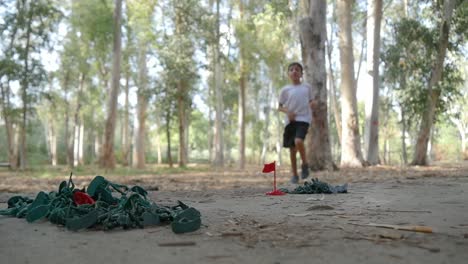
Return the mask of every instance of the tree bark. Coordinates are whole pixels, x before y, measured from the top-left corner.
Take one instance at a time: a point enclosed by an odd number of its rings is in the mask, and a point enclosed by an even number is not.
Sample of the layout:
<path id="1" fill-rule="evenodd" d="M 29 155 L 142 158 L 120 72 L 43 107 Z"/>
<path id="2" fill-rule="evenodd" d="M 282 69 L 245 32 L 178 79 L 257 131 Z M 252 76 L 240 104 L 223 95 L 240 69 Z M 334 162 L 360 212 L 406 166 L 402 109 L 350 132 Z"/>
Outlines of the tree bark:
<path id="1" fill-rule="evenodd" d="M 115 169 L 114 143 L 115 127 L 117 111 L 117 100 L 120 83 L 120 71 L 121 49 L 121 27 L 122 5 L 122 0 L 115 0 L 114 18 L 113 51 L 113 57 L 112 80 L 108 106 L 108 113 L 105 130 L 105 141 L 101 166 L 107 169 Z"/>
<path id="2" fill-rule="evenodd" d="M 215 82 L 215 135 L 214 137 L 215 141 L 214 145 L 215 149 L 214 166 L 219 167 L 224 167 L 224 148 L 223 125 L 223 114 L 224 106 L 223 108 L 222 85 L 222 77 L 220 55 L 220 44 L 219 46 L 220 38 L 220 1 L 218 0 L 216 2 L 216 42 L 214 50 L 214 58 L 215 70 L 214 74 Z"/>
<path id="3" fill-rule="evenodd" d="M 245 119 L 246 97 L 245 99 L 246 91 L 246 83 L 247 73 L 245 61 L 245 50 L 243 40 L 241 40 L 239 44 L 239 66 L 240 70 L 239 85 L 238 110 L 238 127 L 239 149 L 239 161 L 238 166 L 242 171 L 245 167 Z M 244 23 L 244 12 L 243 1 L 239 0 L 239 7 L 240 17 L 241 23 Z"/>
<path id="4" fill-rule="evenodd" d="M 17 151 L 18 147 L 15 139 L 17 134 L 14 123 L 11 119 L 10 111 L 11 107 L 10 98 L 10 87 L 5 87 L 0 83 L 1 92 L 2 98 L 1 103 L 2 115 L 4 120 L 6 132 L 8 148 L 8 158 L 11 169 L 15 170 L 17 167 L 18 154 Z M 9 80 L 6 82 L 9 83 Z"/>
<path id="5" fill-rule="evenodd" d="M 138 103 L 137 108 L 137 126 L 135 129 L 135 147 L 136 155 L 134 161 L 133 160 L 134 167 L 141 169 L 145 168 L 146 164 L 146 159 L 145 155 L 146 149 L 146 123 L 148 100 L 147 90 L 148 82 L 148 73 L 146 61 L 146 43 L 140 43 L 142 44 L 139 49 L 138 60 L 139 60 L 138 65 L 139 70 L 138 73 L 138 90 L 137 99 Z"/>
<path id="6" fill-rule="evenodd" d="M 32 18 L 34 11 L 34 6 L 33 2 L 30 2 L 29 5 L 27 24 L 26 41 L 26 45 L 24 49 L 23 60 L 24 58 L 24 66 L 23 70 L 22 78 L 20 82 L 22 96 L 22 102 L 23 106 L 22 111 L 22 121 L 20 127 L 20 145 L 19 156 L 20 160 L 19 165 L 21 170 L 24 170 L 27 166 L 27 146 L 26 137 L 27 119 L 28 99 L 29 77 L 29 55 L 32 30 Z"/>
<path id="7" fill-rule="evenodd" d="M 379 81 L 380 37 L 380 33 L 382 13 L 382 0 L 368 0 L 367 23 L 367 67 L 368 71 L 367 80 L 369 80 L 367 87 L 372 87 L 371 95 L 366 97 L 365 110 L 366 115 L 364 144 L 366 149 L 367 157 L 367 162 L 371 165 L 376 165 L 380 163 L 379 158 Z"/>
<path id="8" fill-rule="evenodd" d="M 431 78 L 428 85 L 428 94 L 426 104 L 426 110 L 423 115 L 421 121 L 413 158 L 411 165 L 420 165 L 424 166 L 428 164 L 427 156 L 428 144 L 435 117 L 435 111 L 440 95 L 440 91 L 433 88 L 441 81 L 447 49 L 449 42 L 450 23 L 455 5 L 455 0 L 445 0 L 443 7 L 443 19 L 440 25 L 440 33 L 438 45 L 438 54 L 431 73 Z"/>
<path id="9" fill-rule="evenodd" d="M 354 65 L 353 48 L 351 28 L 352 23 L 351 10 L 353 1 L 345 0 L 338 0 L 337 4 L 338 22 L 340 30 L 339 37 L 340 60 L 341 68 L 341 92 L 342 98 L 341 102 L 342 114 L 342 143 L 341 166 L 348 167 L 363 167 L 363 161 L 361 149 L 356 94 L 356 88 L 354 78 Z"/>
<path id="10" fill-rule="evenodd" d="M 318 103 L 317 107 L 313 111 L 312 123 L 307 136 L 307 154 L 308 164 L 311 169 L 315 171 L 320 170 L 333 170 L 334 166 L 332 159 L 329 135 L 328 119 L 327 94 L 326 81 L 327 77 L 326 70 L 325 52 L 326 30 L 326 9 L 327 5 L 326 0 L 311 0 L 309 3 L 309 16 L 302 19 L 300 23 L 301 42 L 303 46 L 303 55 L 305 66 L 306 82 L 308 82 L 316 92 L 313 96 Z"/>
<path id="11" fill-rule="evenodd" d="M 122 127 L 122 158 L 123 166 L 128 166 L 129 164 L 130 143 L 129 130 L 129 115 L 130 117 L 129 108 L 129 87 L 130 73 L 128 69 L 126 70 L 125 83 L 125 96 L 124 111 L 124 115 Z"/>

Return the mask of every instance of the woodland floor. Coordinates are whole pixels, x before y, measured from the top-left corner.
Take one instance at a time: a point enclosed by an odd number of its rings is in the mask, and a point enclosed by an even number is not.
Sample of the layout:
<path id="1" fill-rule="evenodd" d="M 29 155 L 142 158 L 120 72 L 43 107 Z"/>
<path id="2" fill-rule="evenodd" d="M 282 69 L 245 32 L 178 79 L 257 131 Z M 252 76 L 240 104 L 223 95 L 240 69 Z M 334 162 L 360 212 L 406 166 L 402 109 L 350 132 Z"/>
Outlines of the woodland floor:
<path id="1" fill-rule="evenodd" d="M 150 198 L 157 203 L 170 206 L 180 200 L 198 209 L 202 215 L 202 228 L 192 233 L 177 235 L 172 232 L 169 225 L 143 229 L 104 231 L 89 230 L 77 232 L 71 232 L 62 227 L 43 222 L 29 224 L 25 220 L 0 216 L 0 260 L 5 263 L 243 263 L 466 263 L 468 256 L 468 163 L 435 166 L 403 168 L 382 166 L 363 169 L 345 169 L 335 172 L 312 173 L 313 177 L 332 184 L 349 183 L 347 194 L 266 196 L 265 192 L 272 190 L 272 175 L 260 173 L 261 167 L 252 167 L 245 171 L 219 171 L 170 174 L 151 174 L 135 176 L 116 176 L 101 174 L 112 182 L 130 185 L 139 185 L 150 191 Z M 4 170 L 0 170 L 0 208 L 6 208 L 6 202 L 10 196 L 19 194 L 34 197 L 38 191 L 51 191 L 56 189 L 60 182 L 69 177 L 59 178 L 26 177 Z M 368 226 L 369 223 L 400 225 L 422 225 L 432 228 L 433 233 L 421 233 Z M 278 171 L 279 187 L 294 189 L 294 185 L 287 184 L 289 176 L 284 168 Z M 95 175 L 77 175 L 73 179 L 78 188 L 85 186 Z"/>

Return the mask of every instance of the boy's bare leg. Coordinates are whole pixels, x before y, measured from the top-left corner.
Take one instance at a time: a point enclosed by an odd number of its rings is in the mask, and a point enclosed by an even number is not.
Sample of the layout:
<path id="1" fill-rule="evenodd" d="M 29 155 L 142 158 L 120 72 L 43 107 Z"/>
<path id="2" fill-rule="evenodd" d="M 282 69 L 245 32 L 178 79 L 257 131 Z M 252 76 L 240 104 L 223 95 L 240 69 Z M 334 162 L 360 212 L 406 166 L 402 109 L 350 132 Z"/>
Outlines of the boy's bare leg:
<path id="1" fill-rule="evenodd" d="M 302 164 L 307 164 L 305 149 L 304 142 L 301 138 L 295 138 L 295 147 L 299 153 L 301 158 Z"/>
<path id="2" fill-rule="evenodd" d="M 297 163 L 296 154 L 297 152 L 296 147 L 291 147 L 290 150 L 290 158 L 292 170 L 293 176 L 298 176 L 297 167 Z"/>
<path id="3" fill-rule="evenodd" d="M 301 169 L 301 175 L 302 179 L 306 179 L 309 175 L 309 168 L 307 164 L 306 154 L 305 151 L 304 140 L 300 138 L 295 138 L 295 145 L 297 150 L 299 151 L 302 162 Z"/>

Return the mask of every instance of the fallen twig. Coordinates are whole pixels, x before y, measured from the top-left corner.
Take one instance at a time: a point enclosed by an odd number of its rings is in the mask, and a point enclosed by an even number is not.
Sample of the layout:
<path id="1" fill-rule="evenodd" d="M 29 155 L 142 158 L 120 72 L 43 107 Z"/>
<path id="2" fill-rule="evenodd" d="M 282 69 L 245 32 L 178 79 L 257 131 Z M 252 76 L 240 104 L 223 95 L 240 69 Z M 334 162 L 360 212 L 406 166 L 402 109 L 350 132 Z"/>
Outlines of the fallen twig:
<path id="1" fill-rule="evenodd" d="M 196 242 L 192 241 L 181 241 L 179 242 L 171 242 L 163 243 L 159 243 L 158 246 L 163 247 L 181 246 L 192 246 L 196 245 Z"/>
<path id="2" fill-rule="evenodd" d="M 399 230 L 410 231 L 428 233 L 433 233 L 433 231 L 431 227 L 423 226 L 401 226 L 397 225 L 383 224 L 370 223 L 366 225 L 368 226 L 372 226 L 377 227 L 394 229 Z"/>

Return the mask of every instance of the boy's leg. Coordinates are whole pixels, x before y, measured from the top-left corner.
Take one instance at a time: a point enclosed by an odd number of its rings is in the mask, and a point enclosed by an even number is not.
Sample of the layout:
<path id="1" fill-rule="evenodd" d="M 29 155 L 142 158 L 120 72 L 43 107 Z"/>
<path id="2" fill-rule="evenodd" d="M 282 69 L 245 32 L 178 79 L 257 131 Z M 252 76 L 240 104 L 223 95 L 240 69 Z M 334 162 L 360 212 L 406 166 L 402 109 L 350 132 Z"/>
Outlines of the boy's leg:
<path id="1" fill-rule="evenodd" d="M 297 162 L 296 155 L 297 151 L 296 147 L 291 147 L 290 150 L 290 158 L 292 170 L 293 175 L 291 179 L 291 183 L 298 183 L 299 179 L 297 169 Z"/>
<path id="2" fill-rule="evenodd" d="M 302 163 L 301 170 L 301 175 L 302 179 L 306 179 L 309 175 L 309 169 L 308 167 L 304 141 L 309 127 L 309 124 L 305 123 L 299 123 L 296 130 L 295 143 L 296 149 L 299 151 Z"/>

